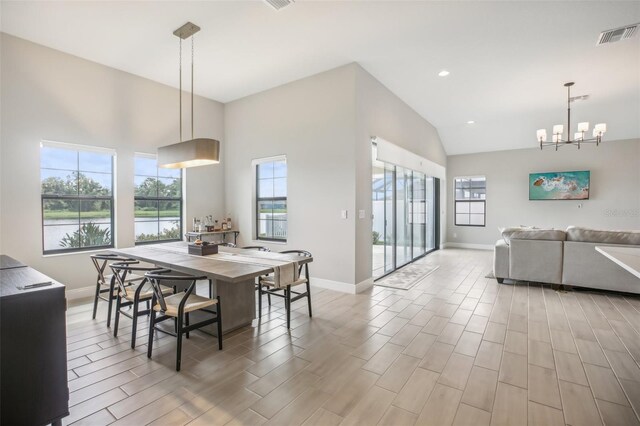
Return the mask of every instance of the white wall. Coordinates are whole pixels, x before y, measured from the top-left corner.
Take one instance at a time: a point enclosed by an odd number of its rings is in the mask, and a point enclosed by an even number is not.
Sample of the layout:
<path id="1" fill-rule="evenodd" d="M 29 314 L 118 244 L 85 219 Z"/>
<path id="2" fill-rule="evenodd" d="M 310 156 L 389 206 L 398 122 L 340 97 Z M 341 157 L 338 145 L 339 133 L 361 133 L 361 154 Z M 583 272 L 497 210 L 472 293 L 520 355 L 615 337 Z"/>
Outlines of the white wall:
<path id="1" fill-rule="evenodd" d="M 525 225 L 563 229 L 570 225 L 583 226 L 606 229 L 640 229 L 640 140 L 606 141 L 599 146 L 586 145 L 579 150 L 567 146 L 557 152 L 552 149 L 542 151 L 536 148 L 452 156 L 448 157 L 447 170 L 449 189 L 447 243 L 457 243 L 493 245 L 500 235 L 497 227 Z M 586 170 L 591 170 L 590 199 L 581 201 L 528 201 L 528 179 L 529 173 Z M 463 227 L 453 225 L 453 178 L 460 176 L 470 176 L 483 175 L 487 177 L 486 227 Z"/>
<path id="2" fill-rule="evenodd" d="M 178 142 L 178 119 L 177 90 L 169 87 L 8 35 L 1 34 L 1 112 L 0 179 L 0 252 L 17 258 L 74 289 L 95 284 L 95 273 L 87 252 L 42 257 L 41 207 L 39 173 L 39 144 L 42 139 L 113 148 L 117 151 L 116 243 L 120 247 L 132 246 L 134 241 L 133 180 L 134 167 L 133 152 L 155 153 L 158 146 Z M 224 165 L 188 169 L 186 175 L 186 227 L 190 226 L 190 217 L 212 214 L 221 218 L 224 213 Z M 195 136 L 205 136 L 222 140 L 224 154 L 223 104 L 196 96 Z M 189 117 L 184 115 L 186 129 Z"/>
<path id="3" fill-rule="evenodd" d="M 446 155 L 436 128 L 423 118 L 360 66 L 356 64 L 356 99 L 357 125 L 355 138 L 356 152 L 356 205 L 358 210 L 365 210 L 365 219 L 356 221 L 356 261 L 355 282 L 360 283 L 371 277 L 372 265 L 371 175 L 371 136 L 380 137 L 421 157 L 446 167 Z M 446 193 L 443 189 L 446 183 L 444 178 L 441 182 L 441 235 L 444 235 L 446 218 L 444 211 Z"/>
<path id="4" fill-rule="evenodd" d="M 353 283 L 355 263 L 354 245 L 355 171 L 354 143 L 355 123 L 355 66 L 349 65 L 300 80 L 226 104 L 225 115 L 226 150 L 224 154 L 227 209 L 240 230 L 239 245 L 261 244 L 277 251 L 288 249 L 305 249 L 314 254 L 311 276 L 330 282 Z M 286 154 L 288 170 L 288 239 L 286 245 L 255 240 L 254 224 L 255 216 L 252 204 L 254 182 L 251 160 Z M 348 210 L 350 214 L 347 220 L 340 218 L 340 210 Z"/>

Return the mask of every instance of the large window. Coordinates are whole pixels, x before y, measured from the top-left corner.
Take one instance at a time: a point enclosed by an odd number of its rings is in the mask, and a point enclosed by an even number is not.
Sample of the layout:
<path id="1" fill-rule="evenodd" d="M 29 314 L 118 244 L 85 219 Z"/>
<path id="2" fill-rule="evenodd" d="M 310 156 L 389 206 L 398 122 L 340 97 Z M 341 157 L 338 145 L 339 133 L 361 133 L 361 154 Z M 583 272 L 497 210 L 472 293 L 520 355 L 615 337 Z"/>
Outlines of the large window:
<path id="1" fill-rule="evenodd" d="M 454 213 L 456 226 L 485 226 L 486 220 L 486 178 L 482 176 L 480 177 L 463 177 L 454 179 L 455 185 Z"/>
<path id="2" fill-rule="evenodd" d="M 182 178 L 181 169 L 172 169 L 158 168 L 156 156 L 136 153 L 135 158 L 135 199 L 134 203 L 135 219 L 135 244 L 181 240 L 182 232 Z"/>
<path id="3" fill-rule="evenodd" d="M 43 243 L 43 254 L 50 254 L 113 247 L 114 227 L 113 167 L 115 152 L 111 150 L 60 143 L 42 142 L 41 147 L 40 169 L 41 185 Z"/>
<path id="4" fill-rule="evenodd" d="M 256 237 L 260 240 L 287 241 L 287 167 L 286 158 L 282 157 L 275 159 L 262 160 L 255 162 L 256 172 Z"/>

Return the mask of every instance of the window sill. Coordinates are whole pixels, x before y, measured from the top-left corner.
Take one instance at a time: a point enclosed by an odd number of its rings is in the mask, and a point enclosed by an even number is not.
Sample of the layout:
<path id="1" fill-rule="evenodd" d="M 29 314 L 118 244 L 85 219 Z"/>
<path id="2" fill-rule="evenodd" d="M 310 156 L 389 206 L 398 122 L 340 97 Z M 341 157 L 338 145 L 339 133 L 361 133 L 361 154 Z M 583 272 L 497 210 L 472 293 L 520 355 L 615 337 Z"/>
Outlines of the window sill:
<path id="1" fill-rule="evenodd" d="M 282 245 L 286 245 L 289 244 L 285 241 L 264 240 L 259 239 L 254 239 L 253 238 L 252 243 L 261 244 L 271 244 Z"/>
<path id="2" fill-rule="evenodd" d="M 76 251 L 63 253 L 43 254 L 40 256 L 43 258 L 59 257 L 66 256 L 77 255 L 97 253 L 104 252 L 106 251 L 116 249 L 113 247 L 106 247 L 104 248 L 89 250 Z"/>

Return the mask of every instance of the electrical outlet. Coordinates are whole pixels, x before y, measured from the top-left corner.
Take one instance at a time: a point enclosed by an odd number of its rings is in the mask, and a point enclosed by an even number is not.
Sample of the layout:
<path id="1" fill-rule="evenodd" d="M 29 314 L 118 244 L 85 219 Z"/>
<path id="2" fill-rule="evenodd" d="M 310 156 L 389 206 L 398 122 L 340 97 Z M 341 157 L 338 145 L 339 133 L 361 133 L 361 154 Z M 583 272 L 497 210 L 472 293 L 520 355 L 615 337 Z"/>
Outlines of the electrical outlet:
<path id="1" fill-rule="evenodd" d="M 457 238 L 457 233 L 453 233 L 453 238 Z"/>

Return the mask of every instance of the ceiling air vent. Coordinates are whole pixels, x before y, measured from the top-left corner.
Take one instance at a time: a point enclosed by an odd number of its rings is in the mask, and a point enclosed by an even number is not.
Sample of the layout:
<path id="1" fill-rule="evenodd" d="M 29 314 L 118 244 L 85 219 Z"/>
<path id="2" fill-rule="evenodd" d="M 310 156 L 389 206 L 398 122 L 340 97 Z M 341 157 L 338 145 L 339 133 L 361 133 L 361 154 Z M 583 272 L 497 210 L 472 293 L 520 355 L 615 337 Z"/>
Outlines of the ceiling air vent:
<path id="1" fill-rule="evenodd" d="M 617 42 L 621 40 L 628 39 L 632 37 L 637 33 L 638 27 L 640 24 L 636 23 L 636 24 L 631 25 L 614 29 L 603 31 L 598 38 L 597 45 L 600 45 Z"/>
<path id="2" fill-rule="evenodd" d="M 294 0 L 264 0 L 264 1 L 276 10 L 279 10 L 294 3 Z"/>

